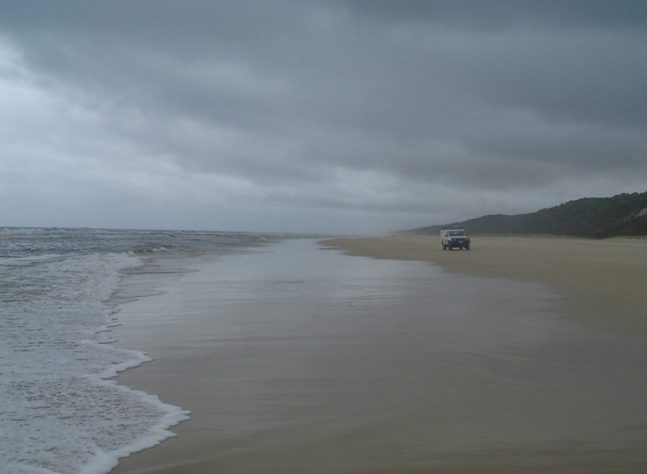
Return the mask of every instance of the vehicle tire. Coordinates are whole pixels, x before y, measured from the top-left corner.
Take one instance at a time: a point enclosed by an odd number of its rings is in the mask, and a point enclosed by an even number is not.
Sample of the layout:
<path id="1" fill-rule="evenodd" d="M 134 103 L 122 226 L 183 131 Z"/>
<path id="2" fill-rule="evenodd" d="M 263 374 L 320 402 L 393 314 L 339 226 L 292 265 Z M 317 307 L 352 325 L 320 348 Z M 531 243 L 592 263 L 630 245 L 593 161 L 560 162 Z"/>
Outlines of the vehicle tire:
<path id="1" fill-rule="evenodd" d="M 470 250 L 470 246 L 468 244 L 465 248 L 465 250 L 469 251 Z"/>

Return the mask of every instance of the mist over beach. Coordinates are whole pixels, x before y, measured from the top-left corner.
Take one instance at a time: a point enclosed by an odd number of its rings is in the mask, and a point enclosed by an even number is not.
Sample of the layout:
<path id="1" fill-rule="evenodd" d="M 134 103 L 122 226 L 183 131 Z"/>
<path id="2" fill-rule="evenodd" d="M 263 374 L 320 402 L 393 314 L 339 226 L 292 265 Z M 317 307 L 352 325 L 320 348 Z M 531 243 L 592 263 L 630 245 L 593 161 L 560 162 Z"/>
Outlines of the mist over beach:
<path id="1" fill-rule="evenodd" d="M 286 473 L 419 473 L 647 472 L 647 345 L 647 106 L 647 5 L 638 1 L 428 1 L 300 0 L 215 2 L 150 0 L 130 2 L 0 0 L 0 400 L 0 474 Z"/>

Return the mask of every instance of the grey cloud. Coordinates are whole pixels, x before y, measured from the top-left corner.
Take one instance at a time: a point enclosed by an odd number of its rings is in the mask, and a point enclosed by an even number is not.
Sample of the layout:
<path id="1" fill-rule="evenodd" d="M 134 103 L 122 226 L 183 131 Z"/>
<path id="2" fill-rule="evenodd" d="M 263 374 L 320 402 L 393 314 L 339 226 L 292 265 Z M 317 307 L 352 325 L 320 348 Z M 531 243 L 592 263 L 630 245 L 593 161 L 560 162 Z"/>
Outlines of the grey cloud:
<path id="1" fill-rule="evenodd" d="M 368 18 L 390 23 L 394 21 L 447 23 L 465 28 L 481 28 L 486 29 L 501 28 L 520 23 L 538 23 L 551 26 L 571 27 L 575 26 L 599 28 L 641 27 L 647 24 L 647 8 L 642 0 L 620 0 L 612 2 L 583 0 L 562 1 L 558 0 L 544 0 L 540 2 L 532 0 L 408 0 L 397 2 L 386 0 L 341 0 L 340 3 L 361 18 Z"/>
<path id="2" fill-rule="evenodd" d="M 20 53 L 29 79 L 7 78 L 8 84 L 23 84 L 86 111 L 94 120 L 82 138 L 71 125 L 57 127 L 67 144 L 56 152 L 82 156 L 85 152 L 123 163 L 160 163 L 178 170 L 187 183 L 201 175 L 247 183 L 250 202 L 298 214 L 297 208 L 342 213 L 365 211 L 377 229 L 381 218 L 389 225 L 450 216 L 436 206 L 451 192 L 455 219 L 498 210 L 503 199 L 520 203 L 519 211 L 556 203 L 555 198 L 633 190 L 647 175 L 647 97 L 642 82 L 647 73 L 647 11 L 642 2 L 408 1 L 285 1 L 273 2 L 84 2 L 1 2 L 0 39 Z M 357 185 L 339 182 L 343 175 L 357 178 Z M 481 210 L 473 208 L 475 200 L 484 204 Z M 380 194 L 380 186 L 394 186 Z"/>

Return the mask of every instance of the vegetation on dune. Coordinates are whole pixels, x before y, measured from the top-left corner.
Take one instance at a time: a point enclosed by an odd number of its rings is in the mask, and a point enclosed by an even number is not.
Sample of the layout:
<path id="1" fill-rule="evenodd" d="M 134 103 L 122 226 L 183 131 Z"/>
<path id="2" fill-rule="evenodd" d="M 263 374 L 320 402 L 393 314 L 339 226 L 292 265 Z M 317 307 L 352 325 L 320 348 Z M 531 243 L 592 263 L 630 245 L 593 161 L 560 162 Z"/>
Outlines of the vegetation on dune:
<path id="1" fill-rule="evenodd" d="M 500 234 L 545 234 L 599 238 L 618 236 L 626 236 L 647 235 L 647 192 L 642 193 L 626 193 L 606 198 L 584 198 L 564 203 L 557 206 L 540 210 L 532 213 L 515 215 L 488 215 L 458 223 L 425 227 L 411 230 L 410 233 L 438 233 L 441 228 L 452 226 L 462 226 L 470 233 L 479 234 L 491 233 Z"/>

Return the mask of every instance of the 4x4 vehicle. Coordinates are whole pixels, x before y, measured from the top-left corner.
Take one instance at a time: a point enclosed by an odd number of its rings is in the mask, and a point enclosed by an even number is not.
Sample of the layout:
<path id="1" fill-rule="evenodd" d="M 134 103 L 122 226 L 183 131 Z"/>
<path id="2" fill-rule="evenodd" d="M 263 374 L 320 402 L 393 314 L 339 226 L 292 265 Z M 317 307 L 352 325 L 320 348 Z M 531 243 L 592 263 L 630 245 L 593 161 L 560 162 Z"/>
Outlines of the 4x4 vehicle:
<path id="1" fill-rule="evenodd" d="M 460 228 L 453 228 L 449 229 L 442 229 L 440 232 L 440 237 L 443 250 L 458 248 L 468 250 L 470 249 L 470 237 L 466 234 L 464 229 Z"/>

